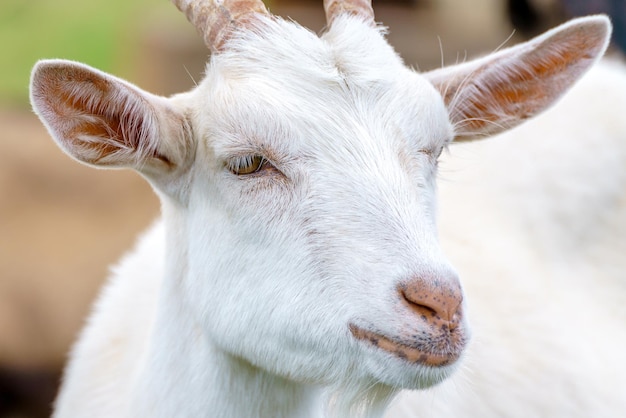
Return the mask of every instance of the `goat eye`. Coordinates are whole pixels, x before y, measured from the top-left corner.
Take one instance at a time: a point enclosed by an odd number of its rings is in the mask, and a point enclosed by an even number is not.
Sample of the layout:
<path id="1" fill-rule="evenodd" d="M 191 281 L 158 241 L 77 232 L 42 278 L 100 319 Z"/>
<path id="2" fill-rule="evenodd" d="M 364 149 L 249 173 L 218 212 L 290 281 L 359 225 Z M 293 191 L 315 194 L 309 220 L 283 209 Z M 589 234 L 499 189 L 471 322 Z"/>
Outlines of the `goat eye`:
<path id="1" fill-rule="evenodd" d="M 447 147 L 440 147 L 438 148 L 421 150 L 425 154 L 431 159 L 436 162 L 446 148 Z"/>
<path id="2" fill-rule="evenodd" d="M 267 161 L 264 157 L 260 156 L 247 156 L 243 157 L 236 158 L 229 163 L 228 167 L 230 171 L 234 174 L 239 175 L 247 175 L 255 173 L 262 169 L 267 163 Z"/>

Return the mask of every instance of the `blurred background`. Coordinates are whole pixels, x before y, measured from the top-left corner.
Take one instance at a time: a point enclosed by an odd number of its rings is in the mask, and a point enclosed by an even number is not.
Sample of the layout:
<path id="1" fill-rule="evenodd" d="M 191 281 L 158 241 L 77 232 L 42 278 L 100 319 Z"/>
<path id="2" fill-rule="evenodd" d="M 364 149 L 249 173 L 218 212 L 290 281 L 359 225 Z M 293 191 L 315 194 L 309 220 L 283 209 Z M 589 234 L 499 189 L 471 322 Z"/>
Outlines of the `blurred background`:
<path id="1" fill-rule="evenodd" d="M 126 79 L 153 93 L 167 95 L 190 89 L 200 78 L 209 53 L 184 16 L 166 0 L 1 0 L 0 5 L 0 45 L 3 57 L 0 61 L 0 417 L 48 417 L 68 348 L 84 322 L 90 305 L 107 274 L 108 266 L 130 248 L 137 233 L 148 226 L 158 214 L 158 201 L 144 181 L 132 172 L 94 170 L 73 162 L 56 147 L 30 109 L 28 98 L 29 73 L 39 58 L 64 58 L 83 62 Z M 570 16 L 604 11 L 611 13 L 616 24 L 616 45 L 623 35 L 626 1 L 508 0 L 374 0 L 376 19 L 389 27 L 389 39 L 408 64 L 423 71 L 495 50 L 513 34 L 507 45 L 511 45 L 558 23 Z M 292 18 L 316 32 L 322 31 L 325 23 L 321 0 L 272 0 L 266 3 L 274 14 Z"/>

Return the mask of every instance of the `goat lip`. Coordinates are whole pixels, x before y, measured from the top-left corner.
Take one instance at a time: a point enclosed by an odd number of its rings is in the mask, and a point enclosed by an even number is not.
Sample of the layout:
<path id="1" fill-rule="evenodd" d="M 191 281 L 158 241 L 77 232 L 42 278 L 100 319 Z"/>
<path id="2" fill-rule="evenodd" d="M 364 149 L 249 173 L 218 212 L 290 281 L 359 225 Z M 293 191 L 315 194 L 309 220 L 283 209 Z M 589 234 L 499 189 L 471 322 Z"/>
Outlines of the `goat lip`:
<path id="1" fill-rule="evenodd" d="M 441 367 L 449 365 L 458 360 L 462 353 L 465 342 L 463 337 L 452 343 L 452 347 L 444 352 L 435 352 L 424 349 L 418 348 L 416 344 L 411 345 L 411 342 L 401 342 L 378 333 L 361 328 L 351 323 L 349 328 L 355 338 L 366 342 L 392 354 L 401 359 L 411 363 L 434 367 Z"/>

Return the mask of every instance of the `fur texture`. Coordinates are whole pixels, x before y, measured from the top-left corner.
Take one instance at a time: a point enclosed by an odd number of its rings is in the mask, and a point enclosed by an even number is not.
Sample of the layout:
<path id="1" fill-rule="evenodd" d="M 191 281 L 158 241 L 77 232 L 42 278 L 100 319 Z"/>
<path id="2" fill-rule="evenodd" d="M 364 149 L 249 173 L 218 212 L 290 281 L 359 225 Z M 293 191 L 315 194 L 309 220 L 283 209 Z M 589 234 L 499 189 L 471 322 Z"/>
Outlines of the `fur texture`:
<path id="1" fill-rule="evenodd" d="M 223 50 L 213 55 L 201 84 L 195 90 L 167 99 L 152 96 L 127 83 L 77 63 L 45 60 L 33 70 L 32 103 L 57 142 L 73 157 L 90 165 L 131 167 L 145 175 L 161 198 L 163 218 L 141 239 L 136 250 L 118 265 L 71 357 L 54 417 L 96 416 L 109 417 L 315 417 L 330 416 L 379 417 L 400 389 L 426 389 L 449 378 L 459 365 L 470 335 L 465 302 L 457 273 L 441 250 L 436 229 L 435 178 L 439 154 L 457 137 L 455 115 L 489 123 L 464 125 L 463 134 L 476 137 L 501 130 L 542 111 L 598 59 L 606 46 L 610 25 L 603 17 L 581 19 L 557 29 L 536 42 L 505 50 L 468 73 L 467 65 L 423 76 L 406 68 L 384 38 L 382 31 L 356 17 L 341 15 L 321 38 L 293 23 L 270 17 L 259 17 L 229 39 Z M 463 241 L 481 217 L 465 219 L 469 206 L 462 201 L 447 215 L 452 198 L 444 191 L 443 223 L 456 226 L 443 240 L 463 268 L 466 256 L 487 269 L 469 276 L 487 283 L 498 280 L 498 267 L 508 257 L 474 257 L 474 248 L 489 249 L 500 235 L 494 229 L 478 229 L 469 248 Z M 489 378 L 519 377 L 508 351 L 495 361 L 478 348 L 470 352 L 467 368 L 478 360 L 494 363 L 476 370 Z M 443 87 L 480 93 L 485 103 L 468 112 L 461 100 L 449 100 Z M 507 327 L 496 321 L 483 335 L 507 342 Z M 515 87 L 515 102 L 525 105 L 520 113 L 502 89 L 508 79 Z M 483 70 L 503 63 L 517 69 L 490 77 Z M 511 237 L 510 257 L 524 257 L 527 246 L 513 246 L 513 235 L 503 230 L 504 237 Z M 489 303 L 479 303 L 478 322 L 491 318 Z M 497 374 L 498 366 L 507 367 L 510 373 Z M 528 341 L 546 335 L 528 333 Z M 418 399 L 416 410 L 429 406 Z M 243 175 L 256 160 L 259 166 Z M 541 309 L 528 313 L 541 318 Z M 488 187 L 484 178 L 476 183 Z"/>
<path id="2" fill-rule="evenodd" d="M 473 339 L 462 367 L 451 379 L 428 391 L 403 393 L 392 406 L 388 417 L 578 417 L 616 417 L 626 410 L 626 390 L 623 348 L 626 343 L 626 281 L 624 253 L 626 245 L 626 121 L 617 110 L 626 107 L 626 68 L 622 62 L 606 61 L 596 66 L 558 105 L 519 128 L 488 141 L 453 146 L 441 163 L 440 200 L 440 236 L 443 247 L 462 277 L 473 331 Z"/>

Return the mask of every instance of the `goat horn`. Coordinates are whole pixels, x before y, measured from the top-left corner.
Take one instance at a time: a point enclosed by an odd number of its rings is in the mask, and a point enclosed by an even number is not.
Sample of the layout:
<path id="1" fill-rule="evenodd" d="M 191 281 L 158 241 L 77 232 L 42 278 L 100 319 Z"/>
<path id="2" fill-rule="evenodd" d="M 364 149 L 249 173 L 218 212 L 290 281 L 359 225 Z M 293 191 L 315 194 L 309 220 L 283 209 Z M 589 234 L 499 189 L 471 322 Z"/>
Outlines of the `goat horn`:
<path id="1" fill-rule="evenodd" d="M 181 11 L 185 14 L 187 18 L 196 28 L 202 36 L 205 43 L 209 49 L 214 52 L 221 50 L 225 42 L 234 29 L 235 29 L 247 18 L 256 13 L 261 14 L 270 15 L 262 0 L 171 0 L 176 6 Z"/>
<path id="2" fill-rule="evenodd" d="M 374 26 L 375 26 L 374 12 L 371 4 L 371 0 L 324 0 L 324 7 L 328 26 L 330 26 L 336 17 L 342 14 L 349 14 L 363 18 L 364 21 Z"/>

